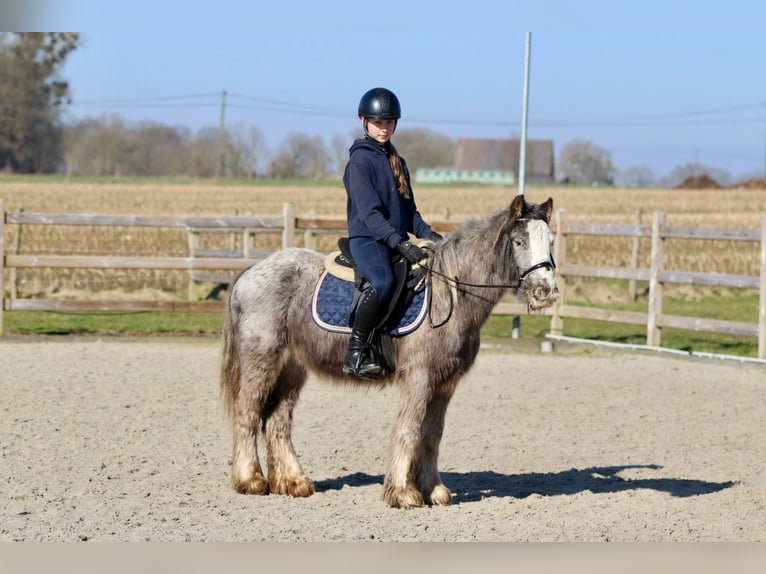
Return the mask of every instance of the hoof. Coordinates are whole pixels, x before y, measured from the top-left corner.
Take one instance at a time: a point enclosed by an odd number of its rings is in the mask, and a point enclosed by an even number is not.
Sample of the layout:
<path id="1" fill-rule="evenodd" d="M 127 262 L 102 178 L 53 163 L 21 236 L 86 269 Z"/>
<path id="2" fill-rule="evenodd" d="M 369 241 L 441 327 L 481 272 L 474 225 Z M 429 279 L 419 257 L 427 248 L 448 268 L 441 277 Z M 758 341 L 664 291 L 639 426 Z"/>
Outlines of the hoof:
<path id="1" fill-rule="evenodd" d="M 440 485 L 435 486 L 430 495 L 430 504 L 438 506 L 446 506 L 451 504 L 452 494 L 450 490 L 442 484 L 438 484 Z"/>
<path id="2" fill-rule="evenodd" d="M 257 475 L 248 480 L 240 481 L 232 480 L 232 488 L 237 492 L 241 494 L 261 495 L 265 495 L 269 493 L 269 485 L 265 478 L 261 475 Z"/>
<path id="3" fill-rule="evenodd" d="M 315 493 L 315 487 L 313 482 L 306 476 L 302 476 L 294 479 L 284 479 L 276 481 L 270 485 L 270 490 L 272 494 L 282 494 L 297 497 L 309 497 Z"/>
<path id="4" fill-rule="evenodd" d="M 425 505 L 424 499 L 419 491 L 413 487 L 408 487 L 404 489 L 397 489 L 390 487 L 384 487 L 383 499 L 390 507 L 402 509 L 421 507 Z"/>

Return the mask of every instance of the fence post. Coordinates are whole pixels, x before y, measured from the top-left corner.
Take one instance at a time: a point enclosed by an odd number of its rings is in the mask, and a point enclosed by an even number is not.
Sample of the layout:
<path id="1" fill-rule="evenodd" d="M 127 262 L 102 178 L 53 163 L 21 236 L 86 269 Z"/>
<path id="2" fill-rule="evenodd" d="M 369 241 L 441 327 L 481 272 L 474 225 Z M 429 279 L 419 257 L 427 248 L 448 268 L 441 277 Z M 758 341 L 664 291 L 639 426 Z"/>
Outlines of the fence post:
<path id="1" fill-rule="evenodd" d="M 638 269 L 640 257 L 640 242 L 641 238 L 640 233 L 640 228 L 642 221 L 642 209 L 639 208 L 637 212 L 637 217 L 636 222 L 639 234 L 633 239 L 632 253 L 631 258 L 631 269 L 634 271 Z M 629 297 L 630 301 L 636 301 L 636 289 L 637 283 L 635 279 L 631 279 L 629 282 Z"/>
<path id="2" fill-rule="evenodd" d="M 242 242 L 243 246 L 243 258 L 248 259 L 254 247 L 254 232 L 247 228 L 243 230 Z"/>
<path id="3" fill-rule="evenodd" d="M 647 346 L 660 346 L 661 340 L 661 330 L 658 324 L 658 318 L 662 313 L 663 285 L 660 281 L 660 274 L 664 268 L 665 246 L 662 230 L 665 222 L 665 214 L 661 212 L 655 212 L 653 217 L 651 247 L 648 309 L 647 328 Z"/>
<path id="4" fill-rule="evenodd" d="M 560 208 L 555 213 L 556 228 L 555 239 L 553 246 L 553 256 L 555 264 L 559 269 L 564 262 L 566 251 L 566 237 L 564 231 L 564 226 L 565 210 Z M 565 301 L 565 287 L 566 279 L 562 274 L 558 273 L 555 280 L 559 290 L 559 298 L 553 308 L 550 326 L 550 332 L 554 335 L 563 335 L 563 320 L 560 314 L 560 309 Z"/>
<path id="5" fill-rule="evenodd" d="M 193 259 L 196 257 L 197 250 L 199 246 L 199 235 L 198 231 L 187 227 L 187 240 L 189 253 L 189 257 Z M 188 277 L 187 296 L 188 301 L 192 301 L 194 296 L 194 270 L 190 269 L 187 273 Z"/>
<path id="6" fill-rule="evenodd" d="M 315 231 L 307 228 L 304 232 L 304 247 L 308 249 L 317 250 L 317 236 Z"/>
<path id="7" fill-rule="evenodd" d="M 284 226 L 283 228 L 282 249 L 295 246 L 295 218 L 293 205 L 289 203 L 285 203 L 283 206 Z"/>
<path id="8" fill-rule="evenodd" d="M 5 302 L 4 278 L 5 262 L 4 234 L 5 218 L 6 220 L 2 197 L 0 199 L 0 334 L 3 334 L 3 314 Z"/>
<path id="9" fill-rule="evenodd" d="M 766 359 L 766 214 L 763 214 L 761 220 L 760 255 L 760 276 L 759 299 L 758 336 L 758 359 Z"/>

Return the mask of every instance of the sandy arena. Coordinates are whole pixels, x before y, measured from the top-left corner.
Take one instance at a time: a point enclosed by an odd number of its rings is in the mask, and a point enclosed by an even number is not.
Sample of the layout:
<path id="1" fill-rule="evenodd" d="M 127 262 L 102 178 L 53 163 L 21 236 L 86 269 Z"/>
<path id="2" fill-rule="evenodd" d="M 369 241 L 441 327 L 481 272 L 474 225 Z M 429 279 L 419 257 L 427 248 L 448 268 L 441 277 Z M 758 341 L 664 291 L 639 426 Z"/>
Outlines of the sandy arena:
<path id="1" fill-rule="evenodd" d="M 230 436 L 218 396 L 219 341 L 205 339 L 31 338 L 0 337 L 1 408 L 0 423 L 0 540 L 7 541 L 602 541 L 766 541 L 766 366 L 758 364 L 556 344 L 554 353 L 540 354 L 536 343 L 511 342 L 501 348 L 483 347 L 473 371 L 462 381 L 449 408 L 440 458 L 442 478 L 454 493 L 452 506 L 401 511 L 389 508 L 380 500 L 389 432 L 396 408 L 396 389 L 369 390 L 332 386 L 310 379 L 295 414 L 295 445 L 307 474 L 316 482 L 317 493 L 309 498 L 240 496 L 229 489 Z"/>

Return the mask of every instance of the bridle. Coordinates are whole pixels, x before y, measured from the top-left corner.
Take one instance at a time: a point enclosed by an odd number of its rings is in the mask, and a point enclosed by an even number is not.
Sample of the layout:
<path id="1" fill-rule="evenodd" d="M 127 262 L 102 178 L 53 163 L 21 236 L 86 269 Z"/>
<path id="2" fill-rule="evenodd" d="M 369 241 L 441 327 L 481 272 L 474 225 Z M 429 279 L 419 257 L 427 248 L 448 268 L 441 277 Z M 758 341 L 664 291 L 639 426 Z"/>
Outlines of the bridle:
<path id="1" fill-rule="evenodd" d="M 515 289 L 519 289 L 526 278 L 539 269 L 546 269 L 553 271 L 556 267 L 553 255 L 550 251 L 547 259 L 534 264 L 523 272 L 519 274 L 516 283 L 510 284 L 502 283 L 480 284 L 461 280 L 457 277 L 451 277 L 434 269 L 433 267 L 422 263 L 421 266 L 427 273 L 426 283 L 428 287 L 428 313 L 429 323 L 432 328 L 437 328 L 442 326 L 448 322 L 451 317 L 454 307 L 454 302 L 452 293 L 452 289 L 465 294 L 469 293 L 468 288 Z M 431 313 L 432 293 L 433 292 L 432 285 L 434 275 L 440 277 L 450 288 L 450 295 L 449 299 L 450 303 L 449 311 L 446 318 L 437 324 L 434 323 Z"/>

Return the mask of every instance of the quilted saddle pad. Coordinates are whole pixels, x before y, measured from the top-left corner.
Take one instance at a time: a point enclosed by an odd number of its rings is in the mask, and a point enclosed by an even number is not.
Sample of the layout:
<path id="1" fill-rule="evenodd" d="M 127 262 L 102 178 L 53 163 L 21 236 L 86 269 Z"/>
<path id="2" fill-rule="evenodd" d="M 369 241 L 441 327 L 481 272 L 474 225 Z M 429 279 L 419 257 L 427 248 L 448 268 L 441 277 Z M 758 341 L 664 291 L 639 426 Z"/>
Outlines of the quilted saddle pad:
<path id="1" fill-rule="evenodd" d="M 348 322 L 348 318 L 355 294 L 354 282 L 341 279 L 324 271 L 320 277 L 315 288 L 312 303 L 312 315 L 315 323 L 325 330 L 337 333 L 351 333 L 351 328 Z M 406 308 L 396 312 L 388 320 L 383 329 L 393 336 L 399 336 L 407 334 L 417 329 L 425 318 L 427 309 L 427 285 L 421 285 L 415 292 L 411 302 Z"/>

